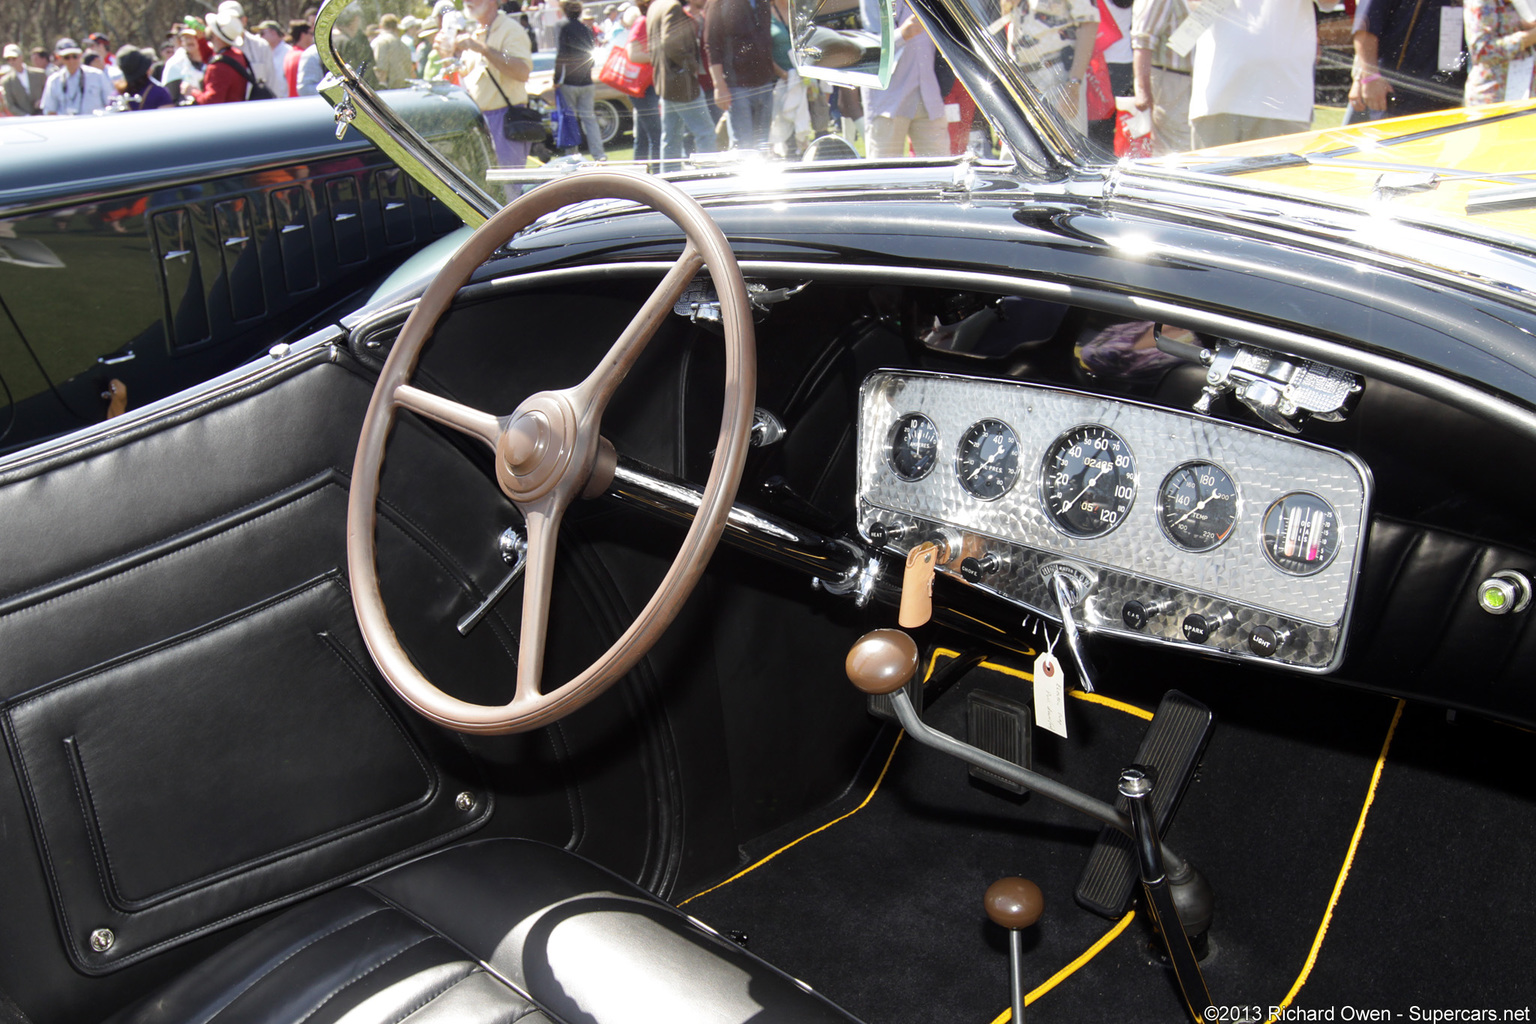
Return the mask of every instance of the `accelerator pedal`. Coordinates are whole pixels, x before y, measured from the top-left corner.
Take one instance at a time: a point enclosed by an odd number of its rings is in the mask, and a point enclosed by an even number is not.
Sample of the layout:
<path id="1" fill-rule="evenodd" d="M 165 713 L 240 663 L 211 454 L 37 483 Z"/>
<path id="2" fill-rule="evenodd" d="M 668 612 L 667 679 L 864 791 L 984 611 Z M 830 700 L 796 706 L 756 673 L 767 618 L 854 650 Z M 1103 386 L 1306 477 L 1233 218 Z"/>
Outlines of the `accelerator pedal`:
<path id="1" fill-rule="evenodd" d="M 1214 727 L 1213 713 L 1205 705 L 1173 689 L 1165 694 L 1143 737 L 1135 763 L 1155 766 L 1160 781 L 1150 798 L 1152 815 L 1159 837 L 1165 834 L 1194 774 Z M 1139 883 L 1139 868 L 1131 838 L 1105 825 L 1091 852 L 1076 889 L 1075 900 L 1084 908 L 1108 918 L 1123 916 Z M 1129 813 L 1129 802 L 1120 796 L 1114 806 L 1123 813 Z"/>

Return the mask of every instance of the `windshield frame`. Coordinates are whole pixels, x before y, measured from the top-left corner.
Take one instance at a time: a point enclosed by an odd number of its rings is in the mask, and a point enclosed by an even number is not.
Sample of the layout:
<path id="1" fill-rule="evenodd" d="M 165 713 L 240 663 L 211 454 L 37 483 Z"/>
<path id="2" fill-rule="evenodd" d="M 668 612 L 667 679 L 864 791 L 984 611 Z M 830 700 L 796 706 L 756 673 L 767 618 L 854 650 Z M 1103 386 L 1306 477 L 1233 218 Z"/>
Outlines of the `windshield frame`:
<path id="1" fill-rule="evenodd" d="M 357 129 L 377 145 L 385 155 L 441 200 L 470 227 L 477 227 L 496 213 L 500 205 L 455 165 L 437 152 L 424 138 L 344 62 L 333 45 L 333 26 L 354 0 L 323 0 L 314 29 L 317 51 L 327 72 L 317 90 L 335 109 L 338 139 L 348 127 Z"/>

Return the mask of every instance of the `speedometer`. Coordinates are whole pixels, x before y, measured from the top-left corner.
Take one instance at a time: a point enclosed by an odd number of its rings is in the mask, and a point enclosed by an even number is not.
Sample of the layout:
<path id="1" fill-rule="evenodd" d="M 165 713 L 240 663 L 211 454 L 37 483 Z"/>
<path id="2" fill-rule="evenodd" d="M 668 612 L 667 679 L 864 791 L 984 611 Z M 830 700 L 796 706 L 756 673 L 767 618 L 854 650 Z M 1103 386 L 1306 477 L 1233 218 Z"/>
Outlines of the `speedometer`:
<path id="1" fill-rule="evenodd" d="M 1124 519 L 1136 498 L 1137 480 L 1134 456 L 1126 442 L 1110 429 L 1097 423 L 1074 428 L 1061 436 L 1048 449 L 1042 467 L 1041 495 L 1047 517 L 1062 531 L 1072 536 L 1086 538 L 1102 536 L 1115 529 Z"/>

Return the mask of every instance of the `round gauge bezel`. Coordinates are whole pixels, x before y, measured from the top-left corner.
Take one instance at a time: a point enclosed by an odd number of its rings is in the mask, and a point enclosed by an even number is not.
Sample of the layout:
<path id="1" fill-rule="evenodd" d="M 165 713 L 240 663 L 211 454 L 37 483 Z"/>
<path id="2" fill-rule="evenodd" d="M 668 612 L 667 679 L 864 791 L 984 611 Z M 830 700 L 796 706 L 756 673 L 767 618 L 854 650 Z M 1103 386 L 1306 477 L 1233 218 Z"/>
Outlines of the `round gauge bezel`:
<path id="1" fill-rule="evenodd" d="M 922 412 L 912 411 L 898 416 L 887 432 L 885 446 L 886 463 L 897 477 L 906 482 L 916 482 L 927 478 L 940 463 L 941 439 L 938 429 L 931 418 Z M 897 444 L 896 436 L 903 426 L 915 420 L 922 420 L 932 429 L 934 437 L 934 450 L 930 464 L 918 475 L 907 475 L 899 468 L 894 457 Z"/>
<path id="2" fill-rule="evenodd" d="M 1017 484 L 1023 471 L 1019 461 L 1022 449 L 1018 433 L 1008 422 L 995 417 L 985 417 L 972 423 L 961 435 L 955 447 L 954 468 L 956 480 L 966 494 L 980 501 L 996 501 L 1007 495 Z M 1006 432 L 1013 449 L 1014 469 L 1007 482 L 996 495 L 985 495 L 977 493 L 961 472 L 966 445 L 979 429 L 988 434 Z"/>
<path id="3" fill-rule="evenodd" d="M 1266 558 L 1275 569 L 1294 577 L 1311 577 L 1326 570 L 1336 559 L 1342 549 L 1342 539 L 1340 535 L 1340 518 L 1337 508 L 1327 499 L 1311 491 L 1298 490 L 1286 493 L 1271 503 L 1266 509 L 1260 523 L 1260 544 Z M 1334 523 L 1333 544 L 1323 559 L 1310 568 L 1298 569 L 1282 564 L 1273 552 L 1268 525 L 1272 514 L 1285 503 L 1298 498 L 1309 498 L 1321 504 L 1329 511 Z"/>
<path id="4" fill-rule="evenodd" d="M 1202 553 L 1215 550 L 1225 544 L 1236 534 L 1238 525 L 1241 521 L 1244 500 L 1241 488 L 1231 474 L 1224 467 L 1210 459 L 1192 459 L 1179 464 L 1166 474 L 1158 486 L 1156 498 L 1156 514 L 1158 523 L 1166 538 L 1181 550 L 1193 553 Z M 1180 473 L 1198 466 L 1208 466 L 1220 472 L 1232 486 L 1234 492 L 1232 524 L 1226 535 L 1212 544 L 1202 547 L 1194 547 L 1179 538 L 1166 519 L 1167 506 L 1166 500 L 1169 483 Z"/>
<path id="5" fill-rule="evenodd" d="M 1078 424 L 1061 433 L 1047 446 L 1041 461 L 1037 485 L 1040 507 L 1048 523 L 1060 534 L 1079 540 L 1097 539 L 1113 533 L 1127 520 L 1140 495 L 1140 477 L 1135 453 L 1128 442 L 1116 431 L 1102 423 L 1089 422 Z M 1049 468 L 1054 457 L 1068 445 L 1068 439 L 1089 430 L 1098 431 L 1120 442 L 1131 461 L 1132 494 L 1123 507 L 1117 520 L 1104 529 L 1093 532 L 1081 532 L 1058 519 L 1048 495 Z"/>

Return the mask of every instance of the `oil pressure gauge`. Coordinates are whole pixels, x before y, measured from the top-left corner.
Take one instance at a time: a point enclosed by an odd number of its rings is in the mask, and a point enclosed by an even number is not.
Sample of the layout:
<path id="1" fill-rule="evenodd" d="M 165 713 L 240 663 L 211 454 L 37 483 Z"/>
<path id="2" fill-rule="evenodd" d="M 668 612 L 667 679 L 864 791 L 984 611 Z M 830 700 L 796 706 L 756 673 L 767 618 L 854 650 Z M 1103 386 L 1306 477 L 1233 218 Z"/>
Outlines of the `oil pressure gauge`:
<path id="1" fill-rule="evenodd" d="M 967 429 L 958 446 L 956 456 L 956 473 L 961 486 L 976 498 L 988 501 L 997 499 L 1010 490 L 1016 481 L 1019 473 L 1019 440 L 1013 429 L 1001 420 L 989 418 L 977 422 Z"/>

